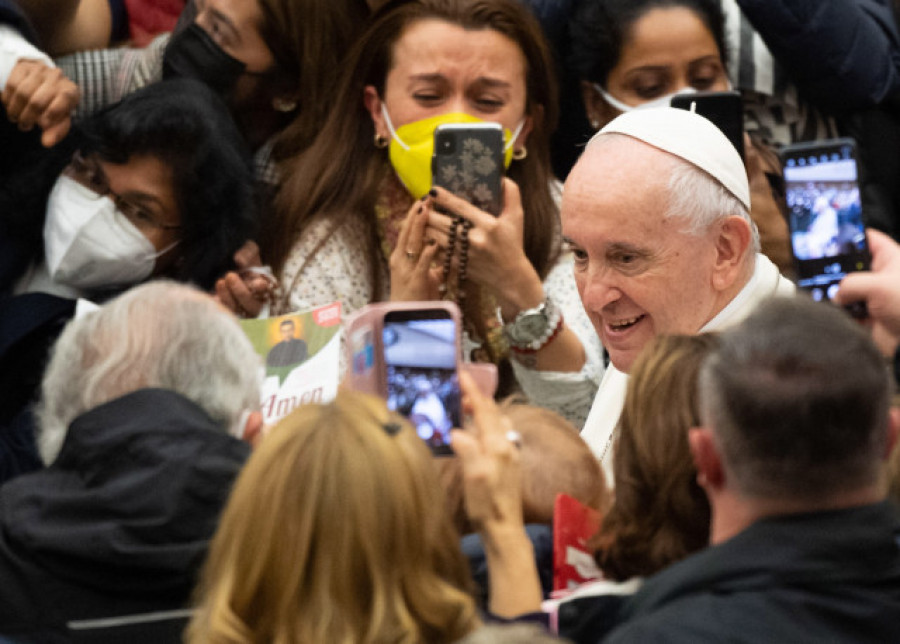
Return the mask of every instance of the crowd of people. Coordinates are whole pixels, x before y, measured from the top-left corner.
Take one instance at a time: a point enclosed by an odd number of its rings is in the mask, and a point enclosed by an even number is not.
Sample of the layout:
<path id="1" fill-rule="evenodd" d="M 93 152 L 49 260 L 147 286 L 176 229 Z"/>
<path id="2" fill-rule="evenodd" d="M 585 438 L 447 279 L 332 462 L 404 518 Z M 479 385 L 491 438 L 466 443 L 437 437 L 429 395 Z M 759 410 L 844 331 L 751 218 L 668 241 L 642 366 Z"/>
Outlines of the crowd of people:
<path id="1" fill-rule="evenodd" d="M 900 375 L 900 243 L 900 201 L 882 164 L 840 189 L 860 196 L 872 268 L 845 276 L 829 306 L 795 288 L 791 238 L 778 146 L 830 134 L 857 135 L 863 165 L 900 159 L 885 143 L 900 131 L 900 30 L 887 0 L 761 2 L 746 0 L 173 0 L 151 21 L 147 2 L 0 0 L 0 592 L 0 642 L 536 642 L 893 641 L 900 610 L 900 452 L 894 449 L 900 418 L 890 403 Z M 343 387 L 332 401 L 301 406 L 274 426 L 265 426 L 259 405 L 263 364 L 237 320 L 297 313 L 338 301 L 347 317 L 375 302 L 453 301 L 460 310 L 459 373 L 405 372 L 387 400 Z M 493 125 L 502 141 L 498 209 L 484 209 L 432 181 L 436 131 L 455 125 Z M 577 565 L 586 582 L 559 588 L 560 536 L 569 528 L 555 508 L 561 494 L 600 519 Z M 710 119 L 670 105 L 673 96 L 735 91 L 745 110 L 744 154 Z M 293 318 L 282 318 L 269 365 L 297 365 L 310 355 Z M 837 229 L 843 202 L 836 193 L 823 207 L 808 200 L 808 238 L 830 211 Z M 493 398 L 466 369 L 477 362 L 498 374 Z M 455 428 L 436 393 L 462 407 L 464 426 Z M 868 314 L 860 323 L 840 308 L 862 303 Z M 439 438 L 454 454 L 435 456 L 428 446 Z"/>

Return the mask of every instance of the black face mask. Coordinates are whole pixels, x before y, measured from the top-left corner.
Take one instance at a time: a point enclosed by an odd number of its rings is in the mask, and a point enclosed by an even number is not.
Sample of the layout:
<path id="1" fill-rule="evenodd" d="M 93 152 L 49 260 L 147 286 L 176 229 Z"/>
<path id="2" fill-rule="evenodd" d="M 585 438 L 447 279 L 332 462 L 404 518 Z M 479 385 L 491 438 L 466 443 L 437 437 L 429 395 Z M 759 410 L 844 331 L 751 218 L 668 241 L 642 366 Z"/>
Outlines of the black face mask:
<path id="1" fill-rule="evenodd" d="M 188 27 L 172 36 L 165 49 L 163 61 L 163 78 L 187 77 L 199 80 L 221 95 L 226 95 L 234 86 L 237 80 L 245 71 L 245 64 L 226 53 L 198 24 L 192 22 Z"/>

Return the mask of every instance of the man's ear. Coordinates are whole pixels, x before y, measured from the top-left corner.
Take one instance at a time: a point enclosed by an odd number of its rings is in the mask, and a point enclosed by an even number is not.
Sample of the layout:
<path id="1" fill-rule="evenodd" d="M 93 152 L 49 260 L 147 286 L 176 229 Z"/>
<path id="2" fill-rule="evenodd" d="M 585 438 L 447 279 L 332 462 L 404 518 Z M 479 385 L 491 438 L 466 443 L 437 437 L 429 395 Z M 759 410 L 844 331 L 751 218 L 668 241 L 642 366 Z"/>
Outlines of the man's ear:
<path id="1" fill-rule="evenodd" d="M 710 429 L 703 427 L 690 428 L 688 436 L 690 449 L 697 472 L 697 482 L 708 494 L 723 487 L 725 482 L 725 476 L 720 455 L 716 446 Z"/>
<path id="2" fill-rule="evenodd" d="M 582 98 L 587 119 L 590 123 L 593 130 L 598 130 L 620 114 L 618 111 L 607 103 L 591 82 L 583 80 L 581 82 Z"/>
<path id="3" fill-rule="evenodd" d="M 744 218 L 734 215 L 726 218 L 719 223 L 715 235 L 715 241 L 716 257 L 712 280 L 712 285 L 715 290 L 721 292 L 731 287 L 740 276 L 744 268 L 747 254 L 751 252 L 751 244 L 752 234 L 750 225 Z"/>
<path id="4" fill-rule="evenodd" d="M 257 410 L 249 413 L 243 431 L 242 438 L 254 448 L 256 448 L 263 437 L 263 428 L 264 426 L 262 413 Z"/>
<path id="5" fill-rule="evenodd" d="M 364 89 L 364 104 L 369 114 L 373 121 L 376 135 L 383 137 L 386 141 L 390 139 L 390 132 L 385 121 L 382 110 L 382 101 L 375 87 L 368 84 Z"/>

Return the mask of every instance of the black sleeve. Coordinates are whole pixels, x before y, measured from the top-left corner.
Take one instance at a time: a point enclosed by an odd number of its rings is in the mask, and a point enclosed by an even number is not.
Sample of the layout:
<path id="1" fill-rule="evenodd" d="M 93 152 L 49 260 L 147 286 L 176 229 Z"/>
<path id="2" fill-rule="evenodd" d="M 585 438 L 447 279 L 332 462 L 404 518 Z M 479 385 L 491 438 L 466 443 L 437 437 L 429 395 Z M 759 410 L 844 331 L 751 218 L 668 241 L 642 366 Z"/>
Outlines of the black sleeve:
<path id="1" fill-rule="evenodd" d="M 844 112 L 889 102 L 896 104 L 900 95 L 900 39 L 890 0 L 737 0 L 739 6 L 763 39 L 775 58 L 788 72 L 791 78 L 816 105 L 839 112 Z"/>
<path id="2" fill-rule="evenodd" d="M 12 0 L 0 0 L 0 24 L 11 26 L 21 33 L 25 38 L 35 46 L 39 46 L 37 35 L 27 17 L 20 7 Z"/>

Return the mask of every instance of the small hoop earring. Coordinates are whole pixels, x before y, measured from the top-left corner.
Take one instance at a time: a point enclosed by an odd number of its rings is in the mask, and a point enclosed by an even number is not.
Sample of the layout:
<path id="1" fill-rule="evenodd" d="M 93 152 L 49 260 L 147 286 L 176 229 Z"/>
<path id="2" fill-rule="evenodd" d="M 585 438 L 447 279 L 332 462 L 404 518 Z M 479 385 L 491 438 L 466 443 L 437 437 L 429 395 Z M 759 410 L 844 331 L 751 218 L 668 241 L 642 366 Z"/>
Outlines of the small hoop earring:
<path id="1" fill-rule="evenodd" d="M 288 113 L 294 111 L 297 107 L 297 102 L 293 100 L 280 97 L 275 97 L 272 102 L 272 105 L 275 110 L 282 113 Z"/>
<path id="2" fill-rule="evenodd" d="M 519 161 L 524 160 L 527 156 L 527 149 L 524 145 L 520 148 L 514 149 L 512 157 L 515 160 Z"/>
<path id="3" fill-rule="evenodd" d="M 376 133 L 374 137 L 374 144 L 376 148 L 383 149 L 388 146 L 388 141 L 386 137 L 380 134 Z"/>

